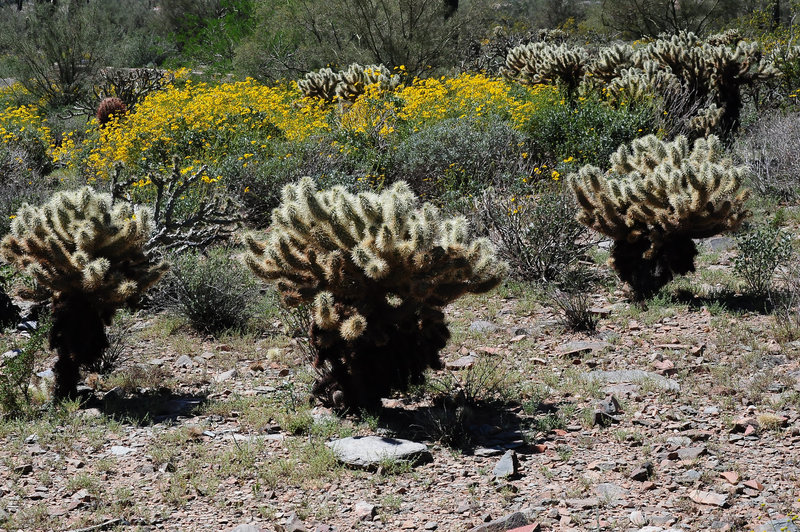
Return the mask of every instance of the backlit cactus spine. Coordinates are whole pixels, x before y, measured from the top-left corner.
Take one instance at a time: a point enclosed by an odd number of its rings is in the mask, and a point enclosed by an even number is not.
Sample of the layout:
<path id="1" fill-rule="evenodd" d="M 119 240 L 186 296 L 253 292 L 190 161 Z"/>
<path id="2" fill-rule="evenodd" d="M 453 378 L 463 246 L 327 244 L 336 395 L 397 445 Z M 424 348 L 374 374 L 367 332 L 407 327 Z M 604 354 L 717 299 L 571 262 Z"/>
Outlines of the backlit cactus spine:
<path id="1" fill-rule="evenodd" d="M 54 368 L 55 378 L 54 397 L 62 398 L 74 395 L 81 365 L 88 365 L 99 359 L 108 344 L 105 330 L 116 310 L 134 302 L 161 277 L 166 267 L 163 263 L 155 262 L 143 252 L 151 228 L 150 213 L 146 208 L 134 209 L 128 204 L 113 204 L 110 195 L 97 193 L 88 187 L 79 190 L 57 193 L 43 206 L 23 205 L 13 222 L 11 232 L 0 244 L 0 252 L 5 260 L 32 276 L 37 288 L 20 293 L 22 297 L 35 300 L 51 299 L 53 319 L 49 345 L 57 351 L 58 358 Z"/>
<path id="2" fill-rule="evenodd" d="M 691 150 L 685 137 L 679 137 L 673 142 L 663 142 L 651 135 L 635 141 L 631 146 L 622 145 L 611 158 L 611 168 L 605 172 L 594 166 L 585 166 L 578 173 L 570 176 L 569 181 L 581 208 L 578 219 L 587 226 L 613 239 L 610 264 L 630 287 L 635 298 L 641 300 L 654 294 L 675 276 L 694 271 L 694 259 L 698 252 L 692 238 L 702 238 L 737 229 L 749 213 L 743 206 L 749 191 L 738 191 L 747 168 L 734 166 L 729 158 L 724 158 L 722 144 L 716 136 L 697 140 Z"/>
<path id="3" fill-rule="evenodd" d="M 305 97 L 314 98 L 319 98 L 331 102 L 336 98 L 336 88 L 341 79 L 339 75 L 329 68 L 324 68 L 314 72 L 310 72 L 305 75 L 303 79 L 297 81 L 298 86 Z"/>
<path id="4" fill-rule="evenodd" d="M 248 264 L 258 276 L 274 282 L 287 306 L 310 305 L 312 309 L 311 340 L 317 352 L 314 364 L 320 373 L 313 390 L 318 397 L 337 408 L 378 406 L 381 397 L 423 381 L 426 368 L 441 368 L 439 352 L 450 338 L 442 307 L 464 294 L 485 292 L 498 284 L 505 274 L 505 265 L 496 260 L 492 247 L 484 238 L 468 242 L 465 218 L 444 219 L 432 204 L 421 205 L 405 183 L 398 183 L 382 193 L 350 194 L 340 187 L 318 192 L 311 178 L 305 178 L 298 183 L 284 187 L 281 206 L 273 212 L 270 240 L 262 243 L 249 238 Z"/>

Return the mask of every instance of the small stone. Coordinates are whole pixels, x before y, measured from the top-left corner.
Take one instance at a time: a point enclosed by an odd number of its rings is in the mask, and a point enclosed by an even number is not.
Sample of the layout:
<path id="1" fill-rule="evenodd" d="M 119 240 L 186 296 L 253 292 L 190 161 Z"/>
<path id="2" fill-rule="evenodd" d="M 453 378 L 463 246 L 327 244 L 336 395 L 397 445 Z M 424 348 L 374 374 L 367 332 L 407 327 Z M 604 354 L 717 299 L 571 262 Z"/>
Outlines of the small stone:
<path id="1" fill-rule="evenodd" d="M 505 532 L 512 529 L 525 526 L 529 524 L 528 518 L 521 512 L 516 512 L 501 518 L 487 522 L 471 529 L 469 532 Z"/>
<path id="2" fill-rule="evenodd" d="M 37 376 L 42 379 L 47 380 L 54 380 L 54 374 L 52 369 L 48 369 L 37 373 Z"/>
<path id="3" fill-rule="evenodd" d="M 595 410 L 593 414 L 593 426 L 607 427 L 619 421 L 617 418 L 601 410 Z"/>
<path id="4" fill-rule="evenodd" d="M 190 368 L 194 366 L 194 361 L 189 356 L 184 354 L 177 358 L 174 363 L 174 367 L 179 368 Z"/>
<path id="5" fill-rule="evenodd" d="M 308 530 L 303 522 L 297 517 L 296 513 L 292 512 L 285 522 L 284 527 L 285 532 L 308 532 Z"/>
<path id="6" fill-rule="evenodd" d="M 459 358 L 454 361 L 448 362 L 445 364 L 447 369 L 454 370 L 458 370 L 467 369 L 473 366 L 476 361 L 476 357 L 472 355 L 468 355 Z"/>
<path id="7" fill-rule="evenodd" d="M 743 482 L 743 486 L 759 491 L 763 491 L 764 487 L 760 482 L 754 479 L 753 479 Z"/>
<path id="8" fill-rule="evenodd" d="M 566 504 L 571 507 L 582 509 L 587 509 L 599 506 L 600 502 L 599 498 L 595 497 L 587 497 L 589 498 L 573 499 L 566 499 Z"/>
<path id="9" fill-rule="evenodd" d="M 376 506 L 365 501 L 360 501 L 355 504 L 354 512 L 359 520 L 370 520 L 376 513 Z"/>
<path id="10" fill-rule="evenodd" d="M 473 455 L 477 457 L 488 457 L 497 456 L 503 454 L 504 449 L 500 447 L 478 447 L 473 451 Z"/>
<path id="11" fill-rule="evenodd" d="M 611 395 L 597 405 L 599 409 L 610 415 L 615 415 L 623 412 L 617 399 L 612 395 Z"/>
<path id="12" fill-rule="evenodd" d="M 230 532 L 264 532 L 264 529 L 256 525 L 250 524 L 242 524 L 230 530 Z"/>
<path id="13" fill-rule="evenodd" d="M 112 446 L 110 451 L 112 455 L 117 456 L 125 456 L 135 451 L 134 449 L 124 446 Z"/>
<path id="14" fill-rule="evenodd" d="M 721 477 L 731 484 L 736 485 L 740 480 L 739 474 L 733 471 L 724 472 L 720 473 Z"/>
<path id="15" fill-rule="evenodd" d="M 222 382 L 230 380 L 236 377 L 238 373 L 235 368 L 219 374 L 214 377 L 214 382 Z"/>
<path id="16" fill-rule="evenodd" d="M 678 449 L 677 453 L 679 460 L 694 460 L 707 453 L 707 449 L 702 446 L 698 447 L 689 447 Z"/>
<path id="17" fill-rule="evenodd" d="M 644 513 L 638 510 L 636 510 L 630 513 L 629 519 L 634 526 L 641 527 L 646 526 L 649 522 L 648 518 L 646 517 Z"/>
<path id="18" fill-rule="evenodd" d="M 33 472 L 33 465 L 31 464 L 23 464 L 25 465 L 18 466 L 13 469 L 14 473 L 18 474 L 19 475 L 27 475 Z"/>
<path id="19" fill-rule="evenodd" d="M 478 320 L 471 323 L 469 327 L 469 332 L 487 333 L 491 333 L 497 331 L 497 326 L 490 322 L 483 320 Z"/>
<path id="20" fill-rule="evenodd" d="M 697 470 L 692 469 L 683 473 L 677 480 L 678 483 L 683 484 L 692 484 L 698 481 L 703 475 Z"/>
<path id="21" fill-rule="evenodd" d="M 517 476 L 519 464 L 515 451 L 509 450 L 504 454 L 496 465 L 493 471 L 493 477 L 496 479 L 509 479 Z"/>
<path id="22" fill-rule="evenodd" d="M 642 464 L 631 472 L 630 479 L 637 481 L 645 481 L 649 479 L 652 475 L 653 471 L 653 466 L 652 462 L 647 461 Z"/>
<path id="23" fill-rule="evenodd" d="M 726 506 L 728 501 L 728 496 L 726 495 L 720 494 L 713 492 L 697 490 L 692 490 L 689 494 L 689 498 L 693 501 L 699 504 L 722 507 Z"/>
<path id="24" fill-rule="evenodd" d="M 594 492 L 602 499 L 609 502 L 625 498 L 628 493 L 627 490 L 613 483 L 601 483 L 594 488 Z"/>
<path id="25" fill-rule="evenodd" d="M 438 527 L 438 523 L 432 521 L 428 521 L 423 527 L 424 530 L 436 530 Z"/>

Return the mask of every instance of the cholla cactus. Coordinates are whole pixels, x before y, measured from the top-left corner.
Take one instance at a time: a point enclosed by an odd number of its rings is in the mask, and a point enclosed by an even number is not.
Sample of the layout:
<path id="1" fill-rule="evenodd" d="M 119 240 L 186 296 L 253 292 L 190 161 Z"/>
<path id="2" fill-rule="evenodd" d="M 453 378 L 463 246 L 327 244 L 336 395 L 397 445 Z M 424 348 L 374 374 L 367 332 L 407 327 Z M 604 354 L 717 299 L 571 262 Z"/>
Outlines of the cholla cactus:
<path id="1" fill-rule="evenodd" d="M 589 64 L 589 56 L 585 49 L 579 47 L 571 48 L 565 44 L 555 45 L 543 42 L 537 42 L 515 48 L 509 51 L 506 61 L 506 68 L 501 70 L 502 74 L 509 79 L 515 79 L 523 84 L 558 83 L 565 87 L 568 98 L 571 98 L 587 71 Z"/>
<path id="2" fill-rule="evenodd" d="M 297 82 L 299 88 L 305 97 L 316 97 L 331 102 L 336 98 L 336 87 L 341 80 L 340 75 L 336 73 L 330 68 L 323 68 L 318 71 L 307 73 L 303 79 Z"/>
<path id="3" fill-rule="evenodd" d="M 738 125 L 742 104 L 741 89 L 756 82 L 777 77 L 781 74 L 772 61 L 765 59 L 758 43 L 739 41 L 735 47 L 724 43 L 732 43 L 737 41 L 733 37 L 716 39 L 704 42 L 692 33 L 682 33 L 667 39 L 660 39 L 650 44 L 644 53 L 647 57 L 670 69 L 680 80 L 683 87 L 691 91 L 696 101 L 703 101 L 709 96 L 722 112 L 718 122 L 720 132 L 725 136 L 730 135 Z"/>
<path id="4" fill-rule="evenodd" d="M 611 158 L 611 168 L 606 173 L 593 166 L 583 167 L 578 174 L 570 176 L 570 184 L 582 209 L 578 217 L 582 223 L 614 240 L 610 263 L 630 286 L 636 299 L 643 299 L 655 293 L 675 276 L 694 271 L 694 257 L 698 254 L 692 238 L 702 238 L 737 229 L 748 214 L 743 206 L 749 191 L 738 192 L 746 168 L 733 166 L 730 159 L 723 157 L 723 147 L 718 138 L 698 139 L 691 150 L 685 136 L 667 144 L 651 135 L 633 142 L 632 146 L 622 145 Z"/>
<path id="5" fill-rule="evenodd" d="M 55 368 L 55 398 L 69 397 L 75 393 L 81 365 L 88 365 L 99 359 L 108 344 L 104 327 L 109 324 L 116 310 L 132 303 L 161 277 L 166 267 L 163 263 L 154 263 L 142 250 L 150 232 L 150 212 L 146 209 L 135 209 L 127 204 L 113 204 L 110 195 L 97 193 L 88 187 L 74 191 L 57 193 L 42 207 L 23 205 L 12 224 L 11 232 L 0 244 L 0 252 L 7 261 L 31 275 L 36 282 L 36 289 L 20 293 L 23 297 L 36 300 L 51 298 L 53 318 L 50 340 L 51 347 L 58 352 Z"/>
<path id="6" fill-rule="evenodd" d="M 400 76 L 396 74 L 392 75 L 390 71 L 383 65 L 368 65 L 364 66 L 354 63 L 345 71 L 339 73 L 340 80 L 336 88 L 336 93 L 339 98 L 352 101 L 365 92 L 367 86 L 377 84 L 381 90 L 393 90 L 399 86 L 400 82 Z"/>
<path id="7" fill-rule="evenodd" d="M 420 205 L 406 183 L 397 183 L 383 193 L 350 194 L 340 187 L 318 192 L 311 178 L 305 178 L 297 184 L 284 187 L 281 206 L 273 211 L 271 238 L 263 244 L 250 238 L 247 262 L 258 276 L 275 282 L 284 302 L 291 307 L 306 303 L 312 307 L 311 339 L 317 353 L 314 363 L 320 373 L 313 392 L 324 401 L 338 407 L 374 407 L 388 393 L 422 381 L 426 367 L 441 368 L 438 352 L 450 337 L 442 308 L 465 293 L 483 293 L 497 285 L 505 274 L 505 265 L 498 262 L 487 239 L 468 241 L 465 218 L 443 219 L 433 204 Z"/>
<path id="8" fill-rule="evenodd" d="M 102 126 L 109 122 L 112 116 L 116 116 L 118 117 L 123 115 L 127 112 L 127 108 L 124 102 L 120 98 L 114 97 L 109 97 L 102 100 L 99 105 L 96 113 L 96 117 L 100 125 Z"/>
<path id="9" fill-rule="evenodd" d="M 587 69 L 587 76 L 594 84 L 608 84 L 614 79 L 620 76 L 622 72 L 634 66 L 634 50 L 631 45 L 618 43 L 598 50 L 596 58 L 589 65 Z"/>
<path id="10" fill-rule="evenodd" d="M 621 70 L 615 78 L 611 80 L 605 88 L 608 98 L 613 102 L 641 102 L 654 97 L 659 94 L 663 95 L 669 91 L 679 89 L 680 83 L 677 77 L 672 74 L 670 70 L 661 68 L 653 61 L 645 61 L 640 68 L 634 67 Z"/>

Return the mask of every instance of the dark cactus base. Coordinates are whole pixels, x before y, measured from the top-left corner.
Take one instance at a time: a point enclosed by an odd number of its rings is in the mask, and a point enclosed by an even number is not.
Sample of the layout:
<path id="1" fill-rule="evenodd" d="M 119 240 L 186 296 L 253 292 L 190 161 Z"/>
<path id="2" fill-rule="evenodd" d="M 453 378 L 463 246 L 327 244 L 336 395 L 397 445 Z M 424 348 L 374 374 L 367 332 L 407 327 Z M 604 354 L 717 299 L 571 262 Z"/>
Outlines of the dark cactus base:
<path id="1" fill-rule="evenodd" d="M 19 322 L 20 317 L 19 308 L 15 305 L 11 299 L 4 291 L 0 291 L 0 327 L 8 327 L 14 325 Z"/>
<path id="2" fill-rule="evenodd" d="M 396 308 L 386 305 L 378 311 L 367 314 L 368 328 L 361 337 L 351 342 L 343 340 L 337 331 L 322 330 L 315 323 L 311 329 L 311 341 L 318 351 L 314 364 L 320 374 L 313 387 L 313 394 L 324 404 L 340 410 L 373 410 L 379 407 L 381 398 L 397 391 L 407 391 L 410 386 L 424 382 L 424 374 L 427 368 L 441 369 L 442 365 L 439 352 L 446 344 L 450 336 L 443 314 L 440 310 L 429 308 L 416 312 L 409 308 Z"/>
<path id="3" fill-rule="evenodd" d="M 87 301 L 81 298 L 54 299 L 53 306 L 53 320 L 49 339 L 51 348 L 56 350 L 58 357 L 53 369 L 55 378 L 54 400 L 73 398 L 77 395 L 77 387 L 80 377 L 80 368 L 99 360 L 109 344 L 105 331 L 105 326 L 110 323 L 113 313 L 108 312 L 102 313 Z"/>
<path id="4" fill-rule="evenodd" d="M 643 301 L 653 296 L 676 276 L 681 275 L 695 271 L 694 260 L 698 253 L 696 246 L 692 239 L 687 237 L 673 237 L 662 244 L 653 258 L 647 259 L 643 258 L 644 253 L 650 248 L 650 240 L 644 239 L 631 243 L 624 241 L 615 241 L 611 251 L 611 265 L 617 272 L 621 279 L 630 286 L 634 301 Z"/>

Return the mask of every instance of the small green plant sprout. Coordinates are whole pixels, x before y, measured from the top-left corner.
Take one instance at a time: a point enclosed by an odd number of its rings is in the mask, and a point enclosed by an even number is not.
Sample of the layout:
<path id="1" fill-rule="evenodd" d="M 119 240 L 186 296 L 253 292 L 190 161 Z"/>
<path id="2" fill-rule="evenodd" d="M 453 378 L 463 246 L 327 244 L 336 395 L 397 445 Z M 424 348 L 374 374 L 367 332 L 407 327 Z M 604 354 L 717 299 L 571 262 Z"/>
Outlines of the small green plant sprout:
<path id="1" fill-rule="evenodd" d="M 312 392 L 325 403 L 341 408 L 374 408 L 393 390 L 406 391 L 410 385 L 423 383 L 426 368 L 442 368 L 438 352 L 445 346 L 450 335 L 442 308 L 465 293 L 483 293 L 495 287 L 505 275 L 507 265 L 498 261 L 489 242 L 483 238 L 469 242 L 465 218 L 443 218 L 436 207 L 428 203 L 421 205 L 406 183 L 400 182 L 379 194 L 366 191 L 354 196 L 341 187 L 317 191 L 312 179 L 306 178 L 283 189 L 281 206 L 273 211 L 270 240 L 261 243 L 249 237 L 247 263 L 260 277 L 274 282 L 286 306 L 310 305 L 312 317 L 310 336 L 316 352 L 314 364 L 319 373 Z"/>
<path id="2" fill-rule="evenodd" d="M 755 295 L 766 295 L 772 287 L 772 282 L 775 272 L 779 266 L 786 264 L 792 256 L 791 237 L 787 232 L 772 224 L 765 224 L 739 234 L 736 239 L 738 249 L 738 253 L 734 260 L 734 271 L 744 279 L 750 292 Z"/>
<path id="3" fill-rule="evenodd" d="M 135 208 L 126 203 L 114 204 L 110 195 L 98 193 L 88 187 L 77 190 L 57 193 L 43 206 L 23 205 L 13 222 L 11 232 L 0 244 L 0 252 L 5 260 L 34 277 L 35 287 L 19 293 L 23 298 L 35 300 L 51 299 L 52 325 L 49 344 L 59 356 L 54 367 L 55 379 L 54 397 L 58 399 L 74 396 L 81 366 L 89 365 L 99 359 L 109 344 L 105 331 L 117 309 L 131 304 L 161 277 L 166 268 L 165 264 L 153 261 L 143 250 L 151 230 L 151 212 L 144 208 Z"/>
<path id="4" fill-rule="evenodd" d="M 750 213 L 743 207 L 749 191 L 738 191 L 747 168 L 734 166 L 729 158 L 724 157 L 722 144 L 716 136 L 696 140 L 692 149 L 684 136 L 665 143 L 651 135 L 634 141 L 631 146 L 623 145 L 611 157 L 611 168 L 605 172 L 594 166 L 585 166 L 578 173 L 570 176 L 570 184 L 581 208 L 577 218 L 592 229 L 614 239 L 609 263 L 629 286 L 635 299 L 640 301 L 653 295 L 676 276 L 695 271 L 694 260 L 698 252 L 692 239 L 709 237 L 723 232 L 736 230 Z"/>

